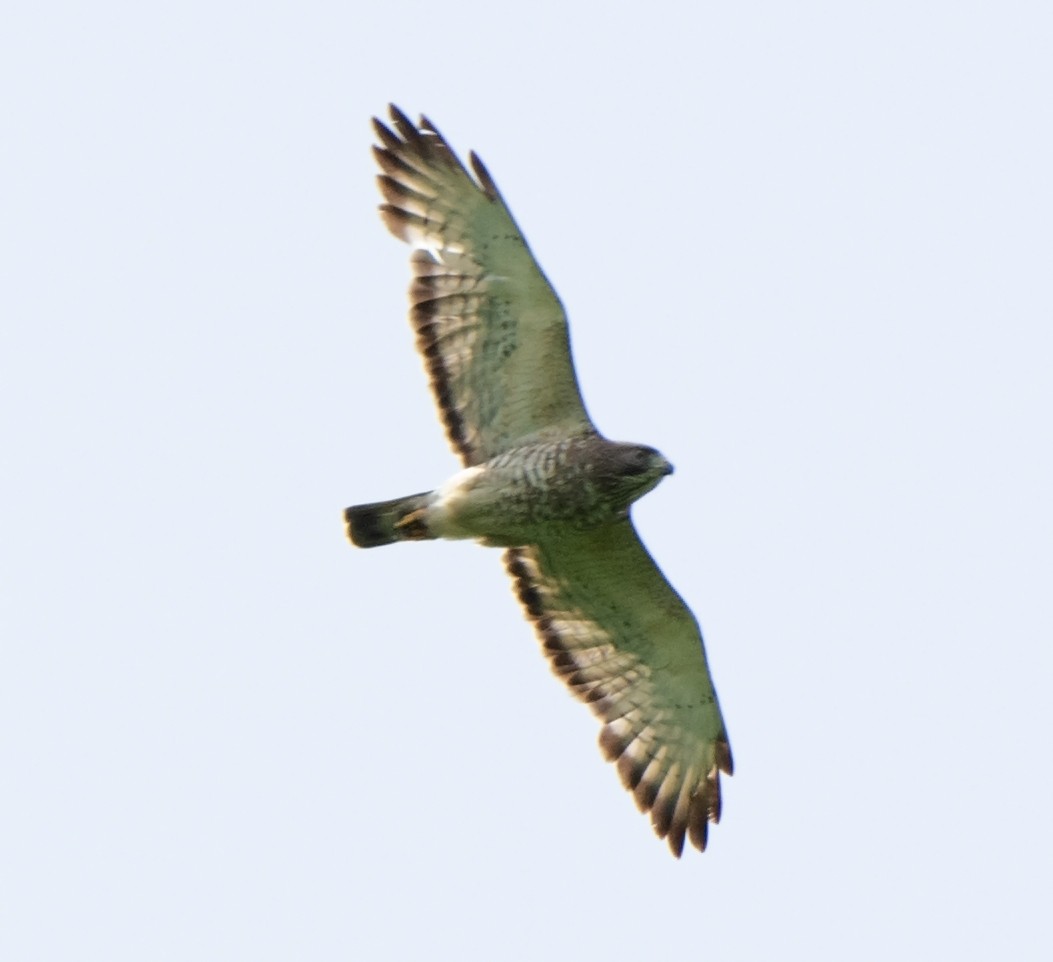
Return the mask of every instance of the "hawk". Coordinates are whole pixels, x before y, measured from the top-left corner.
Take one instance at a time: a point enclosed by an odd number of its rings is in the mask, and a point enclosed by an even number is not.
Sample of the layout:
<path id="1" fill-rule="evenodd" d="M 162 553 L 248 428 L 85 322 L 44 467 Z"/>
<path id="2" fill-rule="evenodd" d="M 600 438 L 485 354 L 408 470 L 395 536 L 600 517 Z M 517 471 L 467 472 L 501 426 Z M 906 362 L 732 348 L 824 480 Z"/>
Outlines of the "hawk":
<path id="1" fill-rule="evenodd" d="M 678 858 L 686 840 L 704 851 L 708 824 L 720 820 L 720 773 L 732 774 L 732 756 L 696 619 L 650 557 L 630 520 L 630 506 L 674 470 L 667 460 L 651 446 L 609 441 L 598 432 L 586 412 L 573 369 L 565 313 L 484 164 L 471 152 L 469 172 L 425 116 L 416 125 L 392 105 L 390 125 L 374 119 L 382 220 L 394 235 L 412 246 L 411 320 L 446 432 L 465 468 L 433 491 L 345 509 L 349 540 L 361 548 L 434 538 L 471 539 L 504 549 L 505 566 L 553 670 L 603 722 L 598 744 L 658 834 Z"/>

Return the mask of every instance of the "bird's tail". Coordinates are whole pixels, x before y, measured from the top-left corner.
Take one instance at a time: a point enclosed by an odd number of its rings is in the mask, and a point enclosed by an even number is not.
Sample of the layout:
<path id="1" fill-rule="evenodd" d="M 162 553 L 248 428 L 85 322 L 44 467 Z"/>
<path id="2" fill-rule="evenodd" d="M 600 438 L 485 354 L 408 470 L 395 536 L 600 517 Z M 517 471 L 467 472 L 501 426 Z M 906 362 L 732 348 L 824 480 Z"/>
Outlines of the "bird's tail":
<path id="1" fill-rule="evenodd" d="M 363 548 L 385 545 L 404 540 L 424 540 L 436 538 L 427 527 L 426 508 L 433 496 L 428 492 L 382 502 L 349 507 L 344 512 L 347 534 L 352 543 Z"/>

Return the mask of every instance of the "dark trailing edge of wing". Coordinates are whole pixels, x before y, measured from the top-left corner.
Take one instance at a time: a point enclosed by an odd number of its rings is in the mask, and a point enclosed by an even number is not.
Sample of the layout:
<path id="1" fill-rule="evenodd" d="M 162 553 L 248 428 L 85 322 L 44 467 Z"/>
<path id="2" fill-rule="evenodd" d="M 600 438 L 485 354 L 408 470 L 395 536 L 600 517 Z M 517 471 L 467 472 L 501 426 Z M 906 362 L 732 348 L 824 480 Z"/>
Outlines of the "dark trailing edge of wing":
<path id="1" fill-rule="evenodd" d="M 478 459 L 468 442 L 463 420 L 450 395 L 450 379 L 438 341 L 437 328 L 433 313 L 434 307 L 428 309 L 427 304 L 434 304 L 434 300 L 416 303 L 411 311 L 411 322 L 415 332 L 417 348 L 423 358 L 433 393 L 448 439 L 466 465 L 473 465 Z M 416 251 L 413 256 L 414 267 L 426 266 L 424 262 L 435 264 L 434 258 L 425 251 Z"/>
<path id="2" fill-rule="evenodd" d="M 405 241 L 412 241 L 412 231 L 441 231 L 442 226 L 408 208 L 414 202 L 426 207 L 430 198 L 414 189 L 411 182 L 429 179 L 436 167 L 455 170 L 493 201 L 497 195 L 493 181 L 477 159 L 472 160 L 482 186 L 473 179 L 434 125 L 425 117 L 416 125 L 394 105 L 390 105 L 391 128 L 378 118 L 372 120 L 379 143 L 372 148 L 382 173 L 377 178 L 380 191 L 386 202 L 380 206 L 381 217 L 391 233 Z M 466 465 L 474 464 L 478 457 L 469 444 L 464 422 L 451 397 L 450 377 L 443 360 L 435 319 L 443 301 L 433 292 L 438 283 L 428 278 L 448 276 L 449 271 L 435 256 L 418 248 L 411 257 L 415 278 L 411 291 L 413 302 L 411 321 L 449 441 Z"/>

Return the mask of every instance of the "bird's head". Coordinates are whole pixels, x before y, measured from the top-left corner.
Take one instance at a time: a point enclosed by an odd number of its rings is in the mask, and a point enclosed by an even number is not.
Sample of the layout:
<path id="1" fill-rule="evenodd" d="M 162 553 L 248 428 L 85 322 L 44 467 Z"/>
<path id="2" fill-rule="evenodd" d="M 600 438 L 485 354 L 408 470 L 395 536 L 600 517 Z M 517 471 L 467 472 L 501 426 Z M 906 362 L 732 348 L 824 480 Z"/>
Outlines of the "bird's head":
<path id="1" fill-rule="evenodd" d="M 612 487 L 627 505 L 650 491 L 666 476 L 674 472 L 673 466 L 664 456 L 655 449 L 645 445 L 621 443 L 612 445 L 609 451 Z"/>

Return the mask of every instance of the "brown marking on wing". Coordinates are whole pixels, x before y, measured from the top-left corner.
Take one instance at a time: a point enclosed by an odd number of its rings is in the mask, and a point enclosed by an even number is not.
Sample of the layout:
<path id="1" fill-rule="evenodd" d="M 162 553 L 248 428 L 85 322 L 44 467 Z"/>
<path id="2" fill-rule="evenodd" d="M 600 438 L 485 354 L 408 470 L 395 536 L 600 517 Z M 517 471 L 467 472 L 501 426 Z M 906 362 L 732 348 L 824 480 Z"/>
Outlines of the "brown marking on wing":
<path id="1" fill-rule="evenodd" d="M 537 631 L 553 671 L 604 723 L 598 740 L 602 754 L 613 763 L 641 812 L 649 812 L 654 830 L 679 858 L 686 840 L 701 852 L 706 847 L 708 823 L 720 821 L 720 772 L 730 775 L 733 769 L 730 747 L 706 661 L 702 639 L 696 620 L 650 558 L 629 521 L 566 535 L 549 544 L 509 549 L 504 558 L 518 598 Z"/>
<path id="2" fill-rule="evenodd" d="M 379 144 L 372 149 L 381 171 L 377 182 L 384 200 L 379 213 L 392 234 L 415 247 L 411 260 L 414 276 L 410 287 L 411 319 L 448 438 L 466 465 L 476 464 L 525 441 L 564 437 L 593 430 L 580 396 L 570 354 L 566 320 L 561 304 L 537 264 L 488 171 L 473 152 L 470 161 L 474 179 L 433 124 L 423 116 L 417 125 L 392 105 L 390 126 L 373 120 Z"/>

